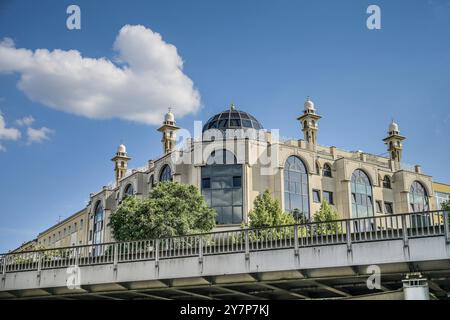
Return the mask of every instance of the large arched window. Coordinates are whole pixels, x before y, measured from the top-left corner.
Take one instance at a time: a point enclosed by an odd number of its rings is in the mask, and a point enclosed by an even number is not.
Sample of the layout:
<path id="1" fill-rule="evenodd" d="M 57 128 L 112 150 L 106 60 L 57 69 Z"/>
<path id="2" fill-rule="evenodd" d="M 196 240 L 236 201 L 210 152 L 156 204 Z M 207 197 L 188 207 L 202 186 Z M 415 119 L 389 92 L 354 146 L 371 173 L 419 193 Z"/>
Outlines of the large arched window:
<path id="1" fill-rule="evenodd" d="M 285 210 L 289 212 L 299 212 L 309 219 L 309 193 L 307 169 L 302 160 L 295 156 L 290 156 L 286 161 L 284 168 L 284 188 Z"/>
<path id="2" fill-rule="evenodd" d="M 103 232 L 104 210 L 101 201 L 98 201 L 95 207 L 94 217 L 93 230 L 93 243 L 98 244 L 96 243 L 101 243 L 103 239 Z"/>
<path id="3" fill-rule="evenodd" d="M 128 184 L 125 188 L 124 195 L 124 197 L 129 196 L 133 196 L 134 194 L 134 189 L 132 184 Z"/>
<path id="4" fill-rule="evenodd" d="M 369 179 L 365 172 L 358 169 L 353 172 L 351 179 L 352 208 L 352 217 L 357 218 L 373 216 L 374 215 L 373 206 L 372 187 Z"/>
<path id="5" fill-rule="evenodd" d="M 326 163 L 325 165 L 324 163 L 323 170 L 323 176 L 328 177 L 332 177 L 332 171 L 330 165 Z"/>
<path id="6" fill-rule="evenodd" d="M 242 165 L 237 164 L 236 157 L 230 152 L 226 150 L 217 150 L 211 154 L 201 172 L 202 179 L 201 186 L 202 194 L 210 207 L 216 210 L 217 214 L 216 219 L 217 224 L 240 224 L 243 220 L 243 203 L 242 174 Z"/>
<path id="7" fill-rule="evenodd" d="M 171 169 L 169 165 L 165 165 L 161 171 L 160 177 L 159 181 L 172 181 L 172 174 Z"/>
<path id="8" fill-rule="evenodd" d="M 428 195 L 425 189 L 421 183 L 417 181 L 414 181 L 411 186 L 409 195 L 409 199 L 410 207 L 412 212 L 419 212 L 428 211 L 429 209 Z"/>

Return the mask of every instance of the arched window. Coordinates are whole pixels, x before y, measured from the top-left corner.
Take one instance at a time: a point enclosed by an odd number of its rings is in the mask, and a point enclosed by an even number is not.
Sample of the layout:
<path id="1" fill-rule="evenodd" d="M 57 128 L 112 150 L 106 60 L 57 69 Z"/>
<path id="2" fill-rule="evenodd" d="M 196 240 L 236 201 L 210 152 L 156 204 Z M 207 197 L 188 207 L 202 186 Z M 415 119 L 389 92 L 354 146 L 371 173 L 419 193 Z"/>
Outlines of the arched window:
<path id="1" fill-rule="evenodd" d="M 149 184 L 152 189 L 154 186 L 154 175 L 152 174 L 149 179 Z"/>
<path id="2" fill-rule="evenodd" d="M 409 196 L 410 207 L 413 213 L 414 212 L 419 212 L 428 211 L 429 209 L 428 195 L 425 189 L 421 183 L 417 181 L 414 181 L 411 186 Z"/>
<path id="3" fill-rule="evenodd" d="M 202 176 L 201 186 L 202 194 L 210 207 L 216 210 L 217 214 L 216 219 L 217 224 L 240 224 L 243 220 L 243 212 L 242 165 L 238 164 L 234 154 L 226 150 L 216 150 L 218 151 L 212 152 L 205 165 L 201 170 L 201 178 Z"/>
<path id="4" fill-rule="evenodd" d="M 93 230 L 93 243 L 98 244 L 96 243 L 101 243 L 103 239 L 103 232 L 104 210 L 101 201 L 98 201 L 95 207 L 94 217 Z"/>
<path id="5" fill-rule="evenodd" d="M 128 184 L 125 188 L 124 195 L 124 197 L 129 196 L 133 196 L 134 194 L 134 189 L 132 184 Z"/>
<path id="6" fill-rule="evenodd" d="M 162 170 L 161 172 L 159 181 L 172 181 L 172 174 L 171 169 L 169 165 L 165 165 Z"/>
<path id="7" fill-rule="evenodd" d="M 285 210 L 292 213 L 294 210 L 301 213 L 305 217 L 309 218 L 309 191 L 307 170 L 302 160 L 295 156 L 290 156 L 286 161 L 284 168 L 284 188 Z"/>
<path id="8" fill-rule="evenodd" d="M 330 165 L 326 163 L 325 165 L 324 163 L 323 170 L 323 176 L 328 177 L 332 177 L 332 173 Z"/>
<path id="9" fill-rule="evenodd" d="M 372 187 L 369 179 L 365 172 L 358 169 L 353 172 L 351 179 L 352 208 L 352 217 L 357 218 L 373 216 L 374 215 L 373 206 Z"/>
<path id="10" fill-rule="evenodd" d="M 391 189 L 391 182 L 390 177 L 386 175 L 383 180 L 383 188 Z"/>

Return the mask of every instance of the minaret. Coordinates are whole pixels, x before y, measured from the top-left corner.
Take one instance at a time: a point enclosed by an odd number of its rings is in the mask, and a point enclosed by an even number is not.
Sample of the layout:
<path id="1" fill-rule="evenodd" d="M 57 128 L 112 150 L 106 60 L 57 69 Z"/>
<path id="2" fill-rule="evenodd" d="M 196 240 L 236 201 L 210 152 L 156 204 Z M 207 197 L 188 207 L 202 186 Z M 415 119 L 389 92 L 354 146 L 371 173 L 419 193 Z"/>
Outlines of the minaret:
<path id="1" fill-rule="evenodd" d="M 172 114 L 170 107 L 169 110 L 167 114 L 165 115 L 165 119 L 162 126 L 157 130 L 161 132 L 162 132 L 162 139 L 161 141 L 163 145 L 163 150 L 164 154 L 166 154 L 172 151 L 175 145 L 176 141 L 176 134 L 175 132 L 180 128 L 176 126 L 176 122 L 175 120 L 173 112 Z"/>
<path id="2" fill-rule="evenodd" d="M 392 160 L 399 163 L 402 159 L 402 141 L 406 139 L 405 137 L 400 135 L 399 127 L 397 123 L 395 123 L 393 119 L 392 122 L 389 127 L 388 134 L 388 136 L 384 139 L 383 140 L 388 147 L 388 152 L 389 150 L 391 160 Z"/>
<path id="3" fill-rule="evenodd" d="M 116 153 L 116 154 L 111 160 L 115 162 L 115 170 L 116 184 L 124 177 L 127 171 L 127 164 L 130 159 L 131 161 L 131 159 L 127 154 L 125 145 L 121 144 L 120 144 Z"/>
<path id="4" fill-rule="evenodd" d="M 304 105 L 304 111 L 302 115 L 296 119 L 300 121 L 304 135 L 304 141 L 308 142 L 309 146 L 315 146 L 317 143 L 317 133 L 318 127 L 317 122 L 322 118 L 316 112 L 314 107 L 314 103 L 308 97 Z"/>

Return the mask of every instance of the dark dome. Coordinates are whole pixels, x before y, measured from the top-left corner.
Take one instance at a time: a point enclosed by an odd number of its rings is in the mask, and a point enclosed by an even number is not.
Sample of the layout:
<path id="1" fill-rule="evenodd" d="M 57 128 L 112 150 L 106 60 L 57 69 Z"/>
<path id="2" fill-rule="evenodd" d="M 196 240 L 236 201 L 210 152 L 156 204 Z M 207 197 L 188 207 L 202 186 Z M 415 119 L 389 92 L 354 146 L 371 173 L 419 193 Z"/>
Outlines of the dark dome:
<path id="1" fill-rule="evenodd" d="M 209 129 L 217 129 L 222 130 L 231 129 L 252 128 L 258 130 L 263 128 L 257 119 L 251 115 L 245 112 L 233 108 L 226 110 L 213 116 L 207 121 L 203 128 L 203 132 Z"/>

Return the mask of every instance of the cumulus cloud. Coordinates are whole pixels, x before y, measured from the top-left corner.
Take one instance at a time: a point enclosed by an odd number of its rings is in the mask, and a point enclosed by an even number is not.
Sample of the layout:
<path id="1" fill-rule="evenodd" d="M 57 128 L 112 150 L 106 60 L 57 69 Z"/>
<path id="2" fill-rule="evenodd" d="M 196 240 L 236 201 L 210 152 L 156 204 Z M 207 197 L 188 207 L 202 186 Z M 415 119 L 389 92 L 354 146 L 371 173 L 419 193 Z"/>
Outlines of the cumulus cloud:
<path id="1" fill-rule="evenodd" d="M 21 136 L 21 134 L 19 130 L 15 128 L 7 128 L 6 125 L 4 118 L 2 114 L 0 114 L 0 140 L 18 140 Z"/>
<path id="2" fill-rule="evenodd" d="M 35 119 L 31 116 L 27 116 L 20 119 L 16 120 L 16 124 L 20 126 L 30 126 L 33 122 L 34 124 Z"/>
<path id="3" fill-rule="evenodd" d="M 0 42 L 0 73 L 20 73 L 18 87 L 29 99 L 58 110 L 95 119 L 119 118 L 149 124 L 159 124 L 168 108 L 172 107 L 178 117 L 197 111 L 200 107 L 200 94 L 195 88 L 193 82 L 183 71 L 183 61 L 174 45 L 165 42 L 160 34 L 140 25 L 124 25 L 116 37 L 113 47 L 117 54 L 117 61 L 113 62 L 106 58 L 97 58 L 83 57 L 78 50 L 52 50 L 42 49 L 32 50 L 16 47 L 13 40 L 6 38 Z"/>
<path id="4" fill-rule="evenodd" d="M 27 138 L 28 136 L 27 143 L 29 144 L 36 143 L 40 143 L 44 141 L 44 140 L 48 140 L 50 139 L 49 135 L 54 133 L 54 130 L 52 130 L 46 127 L 43 127 L 39 129 L 35 129 L 31 127 L 27 128 Z"/>

